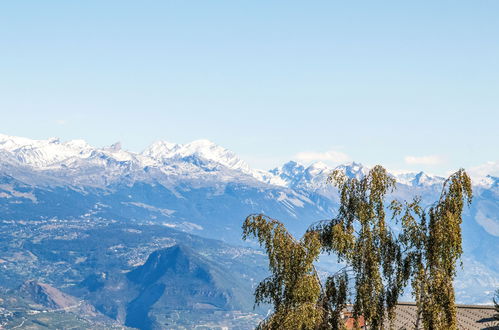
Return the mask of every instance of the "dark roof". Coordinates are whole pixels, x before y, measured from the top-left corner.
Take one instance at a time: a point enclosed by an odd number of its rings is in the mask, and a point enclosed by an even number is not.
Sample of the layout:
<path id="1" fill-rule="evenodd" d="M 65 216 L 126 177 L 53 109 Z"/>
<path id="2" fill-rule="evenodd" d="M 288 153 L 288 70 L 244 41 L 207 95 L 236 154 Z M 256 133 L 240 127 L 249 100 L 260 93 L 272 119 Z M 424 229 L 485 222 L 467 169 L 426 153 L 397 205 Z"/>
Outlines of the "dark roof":
<path id="1" fill-rule="evenodd" d="M 458 329 L 463 330 L 485 329 L 490 330 L 495 329 L 499 329 L 499 321 L 495 320 L 494 317 L 495 311 L 493 306 L 471 305 L 457 305 L 457 315 Z M 415 303 L 398 303 L 395 311 L 394 328 L 399 330 L 406 329 L 414 329 L 416 320 L 417 308 Z"/>

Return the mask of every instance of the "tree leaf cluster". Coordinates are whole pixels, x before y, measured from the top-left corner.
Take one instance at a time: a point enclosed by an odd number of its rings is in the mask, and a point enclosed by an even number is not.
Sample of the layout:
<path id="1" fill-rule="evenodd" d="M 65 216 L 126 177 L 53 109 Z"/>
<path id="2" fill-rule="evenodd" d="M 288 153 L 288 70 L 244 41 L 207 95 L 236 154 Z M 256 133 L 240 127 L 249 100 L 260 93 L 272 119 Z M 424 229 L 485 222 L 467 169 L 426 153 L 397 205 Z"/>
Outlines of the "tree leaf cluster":
<path id="1" fill-rule="evenodd" d="M 318 234 L 313 232 L 306 233 L 301 240 L 297 241 L 288 233 L 283 224 L 278 221 L 262 215 L 249 215 L 243 225 L 243 238 L 255 237 L 265 249 L 269 260 L 269 268 L 272 275 L 260 282 L 255 291 L 255 304 L 270 303 L 274 306 L 274 313 L 260 324 L 259 329 L 315 329 L 323 318 L 323 311 L 318 302 L 321 295 L 321 284 L 313 264 L 318 258 L 321 248 Z"/>
<path id="2" fill-rule="evenodd" d="M 393 201 L 391 207 L 395 217 L 400 215 L 403 230 L 400 239 L 401 244 L 405 250 L 405 261 L 409 268 L 412 290 L 418 309 L 417 327 L 422 325 L 424 329 L 457 329 L 456 311 L 453 281 L 456 274 L 456 264 L 462 254 L 462 236 L 461 229 L 463 206 L 471 204 L 472 196 L 471 180 L 465 171 L 461 169 L 449 177 L 445 182 L 439 200 L 427 210 L 422 209 L 419 198 L 415 198 L 412 202 L 403 204 Z"/>
<path id="3" fill-rule="evenodd" d="M 324 251 L 338 255 L 339 259 L 346 262 L 354 276 L 353 283 L 354 294 L 353 309 L 353 314 L 356 319 L 362 315 L 371 328 L 381 329 L 389 318 L 393 318 L 397 300 L 409 277 L 405 267 L 400 244 L 385 221 L 386 213 L 385 200 L 388 193 L 392 192 L 395 187 L 395 181 L 382 166 L 375 166 L 363 179 L 349 178 L 341 171 L 337 170 L 330 175 L 329 180 L 338 188 L 340 197 L 340 204 L 337 216 L 332 220 L 320 222 L 312 226 L 309 231 L 320 233 L 321 243 Z"/>

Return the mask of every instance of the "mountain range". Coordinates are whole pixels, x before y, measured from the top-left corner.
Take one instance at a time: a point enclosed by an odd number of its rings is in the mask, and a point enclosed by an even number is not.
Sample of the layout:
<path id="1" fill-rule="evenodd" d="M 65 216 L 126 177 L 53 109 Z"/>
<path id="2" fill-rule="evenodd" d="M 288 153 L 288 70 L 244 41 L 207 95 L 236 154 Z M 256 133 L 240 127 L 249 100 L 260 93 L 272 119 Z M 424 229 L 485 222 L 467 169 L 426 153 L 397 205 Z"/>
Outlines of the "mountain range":
<path id="1" fill-rule="evenodd" d="M 305 166 L 293 161 L 271 170 L 253 169 L 234 153 L 207 140 L 199 140 L 184 145 L 161 141 L 155 143 L 140 153 L 123 150 L 119 143 L 103 148 L 93 147 L 81 140 L 63 142 L 58 139 L 34 140 L 0 134 L 0 220 L 3 228 L 30 226 L 53 226 L 49 237 L 41 236 L 39 240 L 48 239 L 69 241 L 78 237 L 78 232 L 65 230 L 68 224 L 81 227 L 94 224 L 115 223 L 139 226 L 151 226 L 222 241 L 231 246 L 257 247 L 255 242 L 242 242 L 241 237 L 241 223 L 250 213 L 264 213 L 285 223 L 293 234 L 300 235 L 315 221 L 332 218 L 338 206 L 337 191 L 325 181 L 334 168 L 341 170 L 351 177 L 362 177 L 370 169 L 356 162 L 333 167 L 320 162 Z M 471 207 L 465 210 L 463 225 L 463 268 L 458 271 L 456 291 L 458 301 L 464 303 L 489 303 L 493 290 L 499 286 L 499 177 L 483 171 L 471 172 L 474 182 L 474 198 Z M 419 195 L 427 206 L 438 198 L 445 178 L 422 173 L 394 173 L 393 177 L 397 180 L 397 189 L 391 198 L 406 199 Z M 10 277 L 5 279 L 10 286 L 20 285 L 18 281 L 30 279 L 34 274 L 26 274 L 16 279 L 16 266 L 10 264 L 4 254 L 14 255 L 16 247 L 10 245 L 1 249 L 0 265 Z M 134 281 L 134 274 L 114 280 L 135 288 L 141 285 Z M 326 271 L 336 264 L 334 258 L 325 256 L 320 264 Z M 23 251 L 26 255 L 40 253 L 40 247 L 31 241 L 22 248 L 33 247 L 32 251 Z M 192 256 L 191 247 L 181 249 L 182 254 Z M 14 234 L 3 234 L 2 240 L 13 239 Z M 120 244 L 127 245 L 128 236 L 124 234 Z M 228 293 L 217 284 L 217 294 Z M 206 265 L 197 257 L 193 257 L 194 263 Z M 92 296 L 81 288 L 78 294 Z M 214 274 L 212 270 L 198 266 L 207 273 Z M 150 262 L 142 258 L 143 268 Z M 397 224 L 392 224 L 397 231 Z"/>

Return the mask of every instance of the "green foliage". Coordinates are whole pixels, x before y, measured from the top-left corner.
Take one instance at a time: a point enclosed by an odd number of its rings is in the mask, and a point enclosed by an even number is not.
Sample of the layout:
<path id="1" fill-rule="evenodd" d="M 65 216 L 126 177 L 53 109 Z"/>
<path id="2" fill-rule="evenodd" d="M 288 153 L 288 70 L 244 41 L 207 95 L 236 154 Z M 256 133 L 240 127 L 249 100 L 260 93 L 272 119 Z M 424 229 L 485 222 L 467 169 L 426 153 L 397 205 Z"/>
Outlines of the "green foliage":
<path id="1" fill-rule="evenodd" d="M 453 281 L 456 274 L 456 263 L 462 253 L 462 240 L 461 233 L 462 213 L 464 205 L 471 203 L 472 195 L 471 181 L 465 171 L 461 169 L 449 177 L 444 184 L 440 198 L 427 212 L 420 207 L 420 199 L 416 198 L 413 202 L 402 204 L 394 201 L 391 206 L 395 216 L 401 215 L 401 219 L 403 231 L 400 240 L 406 251 L 405 263 L 410 267 L 411 282 L 413 292 L 418 308 L 418 325 L 421 320 L 425 329 L 457 329 L 455 298 L 454 294 Z"/>
<path id="2" fill-rule="evenodd" d="M 345 310 L 348 296 L 348 279 L 347 272 L 343 271 L 334 276 L 328 277 L 322 297 L 322 303 L 325 313 L 322 328 L 336 330 L 345 328 L 342 322 L 341 313 Z"/>
<path id="3" fill-rule="evenodd" d="M 354 299 L 353 308 L 354 318 L 362 315 L 371 328 L 380 329 L 384 327 L 386 319 L 394 316 L 394 309 L 398 298 L 408 278 L 407 272 L 403 262 L 401 250 L 397 240 L 388 228 L 385 218 L 385 199 L 387 194 L 393 191 L 395 185 L 395 181 L 382 166 L 375 166 L 363 179 L 349 178 L 341 171 L 334 171 L 328 179 L 339 189 L 340 197 L 340 205 L 337 217 L 332 220 L 324 221 L 312 226 L 311 231 L 319 232 L 324 251 L 337 254 L 339 259 L 345 261 L 354 275 Z M 343 304 L 346 304 L 347 295 L 343 295 Z"/>
<path id="4" fill-rule="evenodd" d="M 276 220 L 260 215 L 249 215 L 243 225 L 243 238 L 256 237 L 258 241 L 266 250 L 269 260 L 269 267 L 272 275 L 261 282 L 255 290 L 255 304 L 270 303 L 274 305 L 274 313 L 259 325 L 259 329 L 316 329 L 323 319 L 323 310 L 319 304 L 319 299 L 321 295 L 321 285 L 313 264 L 317 259 L 320 252 L 320 242 L 317 234 L 313 232 L 307 232 L 300 241 L 295 240 L 287 231 L 281 223 Z"/>

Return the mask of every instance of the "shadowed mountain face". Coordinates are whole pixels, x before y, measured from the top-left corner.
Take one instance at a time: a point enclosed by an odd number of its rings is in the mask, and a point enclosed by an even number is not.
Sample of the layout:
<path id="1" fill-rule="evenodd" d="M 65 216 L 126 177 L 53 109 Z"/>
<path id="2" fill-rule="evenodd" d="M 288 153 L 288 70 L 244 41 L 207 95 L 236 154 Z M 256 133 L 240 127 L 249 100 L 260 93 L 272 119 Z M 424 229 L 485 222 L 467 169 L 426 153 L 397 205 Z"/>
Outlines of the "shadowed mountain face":
<path id="1" fill-rule="evenodd" d="M 172 283 L 172 279 L 180 277 L 193 279 L 192 285 L 209 284 L 213 282 L 213 277 L 209 272 L 208 265 L 204 265 L 202 260 L 186 247 L 178 244 L 173 247 L 156 251 L 151 254 L 144 265 L 139 267 L 127 274 L 127 278 L 134 283 L 144 288 L 159 282 Z M 175 286 L 171 289 L 179 288 Z"/>
<path id="2" fill-rule="evenodd" d="M 89 287 L 89 299 L 103 312 L 114 318 L 122 318 L 127 326 L 143 329 L 163 328 L 168 326 L 168 321 L 163 319 L 164 314 L 175 311 L 196 311 L 200 313 L 212 313 L 216 311 L 230 311 L 239 310 L 248 312 L 252 310 L 252 301 L 248 299 L 252 294 L 252 288 L 247 282 L 236 278 L 226 269 L 222 266 L 201 256 L 183 245 L 176 245 L 171 247 L 153 252 L 144 264 L 121 276 L 112 276 L 102 281 L 97 289 L 93 286 Z"/>
<path id="3" fill-rule="evenodd" d="M 222 273 L 217 266 L 209 263 L 201 258 L 186 247 L 181 245 L 177 245 L 172 247 L 153 252 L 144 264 L 127 274 L 127 279 L 139 288 L 139 295 L 127 305 L 126 325 L 141 328 L 149 328 L 153 325 L 148 316 L 149 311 L 153 308 L 163 310 L 176 310 L 215 309 L 227 310 L 241 308 L 241 302 L 233 300 L 232 288 L 229 288 L 222 277 Z"/>

